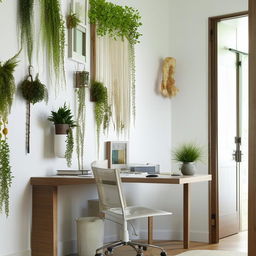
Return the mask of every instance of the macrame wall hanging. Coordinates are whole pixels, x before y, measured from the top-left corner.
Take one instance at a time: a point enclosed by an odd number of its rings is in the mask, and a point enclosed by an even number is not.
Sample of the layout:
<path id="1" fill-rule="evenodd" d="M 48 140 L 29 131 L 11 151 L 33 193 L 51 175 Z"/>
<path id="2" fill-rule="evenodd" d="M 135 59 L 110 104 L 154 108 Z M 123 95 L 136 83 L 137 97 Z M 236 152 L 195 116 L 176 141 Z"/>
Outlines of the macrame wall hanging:
<path id="1" fill-rule="evenodd" d="M 126 138 L 129 134 L 129 130 L 131 121 L 132 101 L 132 94 L 131 79 L 129 57 L 129 44 L 127 39 L 122 40 L 120 39 L 114 39 L 106 35 L 107 36 L 96 36 L 95 44 L 96 50 L 96 61 L 95 80 L 100 81 L 108 88 L 109 104 L 112 108 L 112 112 L 113 120 L 114 127 L 118 136 L 124 135 Z"/>

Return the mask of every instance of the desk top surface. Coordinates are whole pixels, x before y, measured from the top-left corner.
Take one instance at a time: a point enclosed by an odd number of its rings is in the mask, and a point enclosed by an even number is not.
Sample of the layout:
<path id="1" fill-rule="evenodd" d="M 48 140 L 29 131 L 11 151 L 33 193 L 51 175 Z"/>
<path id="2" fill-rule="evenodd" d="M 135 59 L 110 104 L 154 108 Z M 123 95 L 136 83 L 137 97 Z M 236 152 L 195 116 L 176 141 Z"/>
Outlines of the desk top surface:
<path id="1" fill-rule="evenodd" d="M 159 177 L 147 177 L 139 175 L 132 175 L 122 176 L 122 182 L 129 183 L 148 183 L 169 184 L 184 184 L 200 182 L 211 181 L 212 177 L 211 175 L 203 175 L 185 176 L 181 176 L 161 175 L 160 173 Z M 31 185 L 56 186 L 69 185 L 91 184 L 95 183 L 94 177 L 68 176 L 47 176 L 45 177 L 31 177 L 30 182 Z"/>

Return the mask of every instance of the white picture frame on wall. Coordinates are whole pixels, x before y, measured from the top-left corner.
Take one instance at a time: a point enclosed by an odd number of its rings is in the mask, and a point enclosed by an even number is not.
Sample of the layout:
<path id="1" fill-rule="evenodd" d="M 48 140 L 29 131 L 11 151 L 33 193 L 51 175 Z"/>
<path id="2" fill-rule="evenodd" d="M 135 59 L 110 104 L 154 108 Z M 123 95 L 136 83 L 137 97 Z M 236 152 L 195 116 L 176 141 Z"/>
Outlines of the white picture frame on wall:
<path id="1" fill-rule="evenodd" d="M 70 12 L 76 14 L 80 21 L 80 22 L 76 28 L 74 28 L 68 29 L 68 57 L 75 61 L 79 63 L 85 64 L 86 62 L 86 55 L 87 55 L 86 51 L 87 47 L 86 48 L 87 34 L 86 24 L 87 20 L 87 0 L 72 0 L 71 3 L 71 8 Z"/>

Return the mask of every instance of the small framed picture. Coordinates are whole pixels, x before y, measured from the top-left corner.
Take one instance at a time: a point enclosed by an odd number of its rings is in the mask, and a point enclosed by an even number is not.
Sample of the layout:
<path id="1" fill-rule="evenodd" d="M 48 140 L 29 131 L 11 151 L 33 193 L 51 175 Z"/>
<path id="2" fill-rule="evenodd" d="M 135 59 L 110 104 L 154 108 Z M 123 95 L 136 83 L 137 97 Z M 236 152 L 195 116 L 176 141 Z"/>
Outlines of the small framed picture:
<path id="1" fill-rule="evenodd" d="M 106 143 L 106 157 L 108 160 L 108 167 L 111 168 L 117 168 L 124 169 L 128 168 L 128 142 L 124 141 L 109 141 L 107 142 Z"/>
<path id="2" fill-rule="evenodd" d="M 71 13 L 75 13 L 81 22 L 74 28 L 68 29 L 68 57 L 77 62 L 84 64 L 86 63 L 86 39 L 87 35 L 86 26 L 86 19 L 87 1 L 85 0 L 72 0 L 71 5 Z"/>

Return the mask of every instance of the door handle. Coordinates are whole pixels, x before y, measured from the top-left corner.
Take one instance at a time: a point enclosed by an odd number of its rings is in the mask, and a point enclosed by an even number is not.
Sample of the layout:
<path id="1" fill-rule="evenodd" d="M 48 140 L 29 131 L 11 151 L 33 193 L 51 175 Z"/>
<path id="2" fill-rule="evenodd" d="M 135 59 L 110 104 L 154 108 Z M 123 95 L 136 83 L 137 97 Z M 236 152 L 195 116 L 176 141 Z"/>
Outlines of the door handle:
<path id="1" fill-rule="evenodd" d="M 242 162 L 242 155 L 243 155 L 241 150 L 237 150 L 233 151 L 232 157 L 233 155 L 233 160 L 237 162 Z"/>

